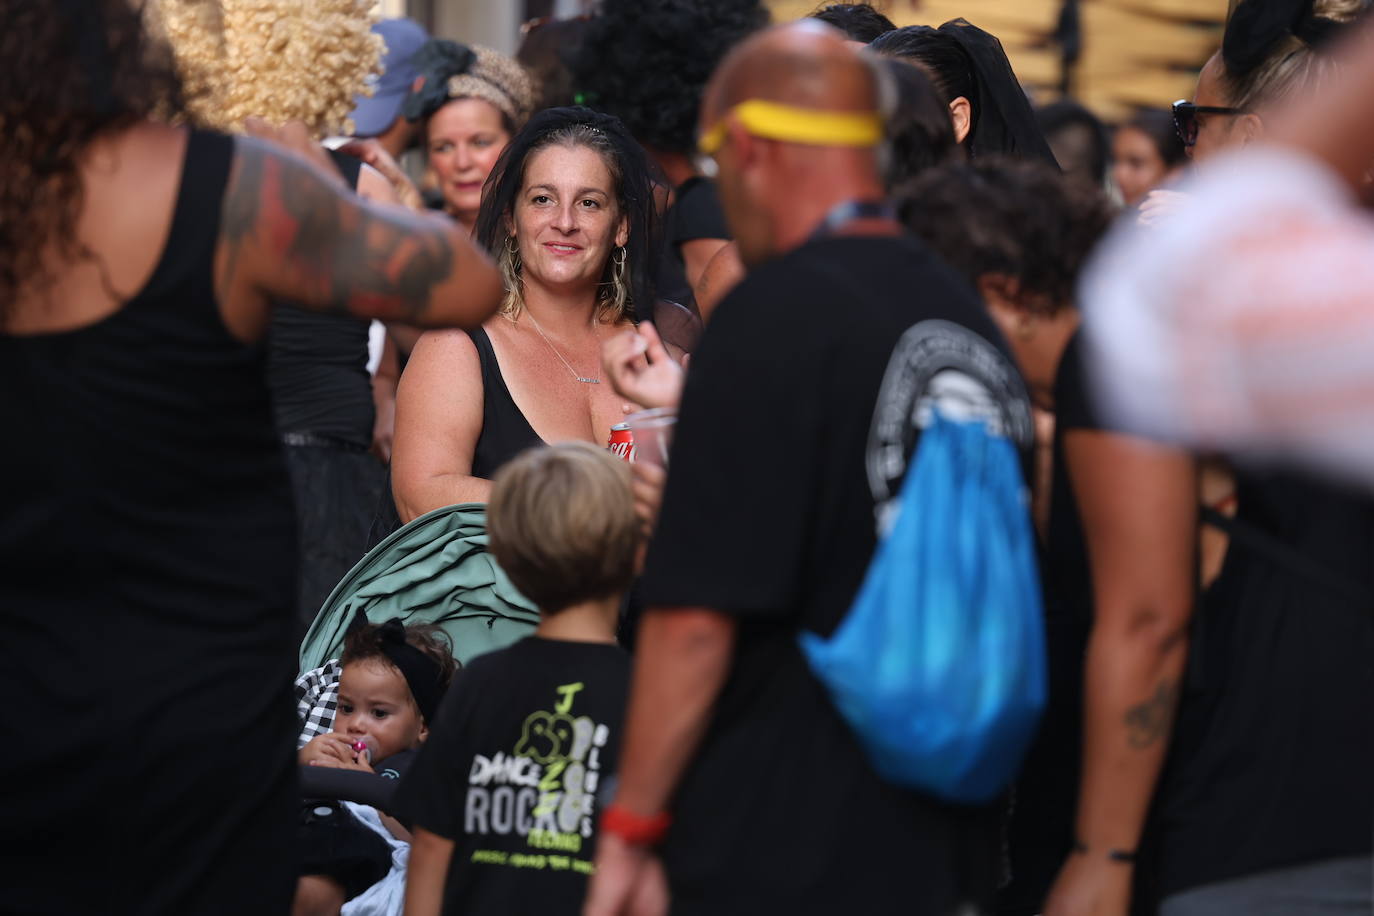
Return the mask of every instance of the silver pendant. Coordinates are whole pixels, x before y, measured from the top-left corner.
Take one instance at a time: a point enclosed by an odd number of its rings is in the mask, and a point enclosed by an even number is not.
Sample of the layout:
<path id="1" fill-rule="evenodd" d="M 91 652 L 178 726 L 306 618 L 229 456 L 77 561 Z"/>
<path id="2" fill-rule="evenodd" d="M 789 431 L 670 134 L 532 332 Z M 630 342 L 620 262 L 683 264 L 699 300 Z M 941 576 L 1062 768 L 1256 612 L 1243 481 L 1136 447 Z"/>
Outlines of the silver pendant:
<path id="1" fill-rule="evenodd" d="M 577 377 L 577 381 L 587 384 L 600 384 L 600 379 L 589 378 Z"/>

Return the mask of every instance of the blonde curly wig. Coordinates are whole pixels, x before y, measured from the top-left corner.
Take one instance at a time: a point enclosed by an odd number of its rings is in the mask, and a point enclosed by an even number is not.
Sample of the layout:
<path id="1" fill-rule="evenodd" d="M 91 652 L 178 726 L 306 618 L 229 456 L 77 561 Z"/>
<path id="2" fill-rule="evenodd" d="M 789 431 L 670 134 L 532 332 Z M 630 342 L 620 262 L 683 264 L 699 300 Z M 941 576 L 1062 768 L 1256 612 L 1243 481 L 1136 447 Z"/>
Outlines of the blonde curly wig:
<path id="1" fill-rule="evenodd" d="M 375 19 L 373 0 L 154 0 L 151 4 L 173 49 L 181 76 L 191 98 L 190 117 L 200 126 L 229 131 L 241 131 L 244 119 L 253 115 L 274 123 L 302 121 L 318 137 L 353 132 L 349 116 L 357 94 L 369 94 L 368 77 L 381 70 L 380 59 L 385 43 L 370 28 Z"/>

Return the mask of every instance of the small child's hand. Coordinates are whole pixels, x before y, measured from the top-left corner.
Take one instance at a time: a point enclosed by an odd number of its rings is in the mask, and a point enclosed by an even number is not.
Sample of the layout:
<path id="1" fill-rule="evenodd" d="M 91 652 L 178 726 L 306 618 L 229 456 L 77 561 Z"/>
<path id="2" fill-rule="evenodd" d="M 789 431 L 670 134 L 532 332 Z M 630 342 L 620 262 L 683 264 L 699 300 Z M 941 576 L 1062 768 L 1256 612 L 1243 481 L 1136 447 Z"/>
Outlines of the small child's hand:
<path id="1" fill-rule="evenodd" d="M 347 744 L 342 762 L 336 762 L 331 765 L 344 769 L 373 773 L 375 772 L 370 764 L 370 755 L 366 752 L 360 752 L 353 750 L 353 739 L 340 736 Z"/>
<path id="2" fill-rule="evenodd" d="M 353 764 L 354 753 L 350 746 L 350 740 L 336 733 L 331 733 L 316 736 L 298 751 L 298 760 L 301 765 L 341 767 Z"/>

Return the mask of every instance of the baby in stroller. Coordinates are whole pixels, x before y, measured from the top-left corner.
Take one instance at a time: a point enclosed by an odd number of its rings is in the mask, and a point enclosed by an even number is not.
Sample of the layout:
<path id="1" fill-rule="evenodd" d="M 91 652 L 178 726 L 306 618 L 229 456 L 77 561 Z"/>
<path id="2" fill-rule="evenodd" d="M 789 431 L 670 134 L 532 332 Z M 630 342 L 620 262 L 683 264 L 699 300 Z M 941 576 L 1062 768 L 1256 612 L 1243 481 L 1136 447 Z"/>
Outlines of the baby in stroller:
<path id="1" fill-rule="evenodd" d="M 318 715 L 308 723 L 298 755 L 301 765 L 400 779 L 426 736 L 440 700 L 457 666 L 444 632 L 432 626 L 404 626 L 399 619 L 372 625 L 360 611 L 347 635 L 341 659 L 304 675 L 302 680 L 330 680 L 337 673 L 337 705 L 329 731 L 310 735 L 327 724 Z M 392 853 L 411 838 L 405 827 L 385 812 L 328 798 L 305 798 L 301 810 L 300 833 L 302 862 L 294 911 L 298 914 L 340 914 L 348 901 L 361 897 L 404 860 Z M 366 912 L 386 912 L 392 908 L 380 900 Z"/>

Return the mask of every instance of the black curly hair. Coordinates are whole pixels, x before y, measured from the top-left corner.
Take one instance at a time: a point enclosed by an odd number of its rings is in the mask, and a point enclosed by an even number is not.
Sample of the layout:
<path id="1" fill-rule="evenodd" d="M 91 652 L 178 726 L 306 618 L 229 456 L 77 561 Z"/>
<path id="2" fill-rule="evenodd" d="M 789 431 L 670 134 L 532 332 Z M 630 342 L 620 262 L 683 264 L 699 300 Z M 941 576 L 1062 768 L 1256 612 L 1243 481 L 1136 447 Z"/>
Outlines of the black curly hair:
<path id="1" fill-rule="evenodd" d="M 807 18 L 820 20 L 843 32 L 851 40 L 867 44 L 879 36 L 895 29 L 895 24 L 887 17 L 867 2 L 827 3 L 810 13 Z"/>
<path id="2" fill-rule="evenodd" d="M 591 16 L 580 16 L 574 18 L 555 20 L 539 24 L 527 31 L 515 57 L 530 72 L 539 88 L 536 110 L 574 105 L 575 101 L 574 79 L 571 68 L 591 22 Z"/>
<path id="3" fill-rule="evenodd" d="M 1018 280 L 1021 291 L 1020 307 L 1050 315 L 1073 303 L 1076 282 L 1083 265 L 1112 220 L 1112 208 L 1101 190 L 1068 178 L 1046 163 L 992 156 L 982 160 L 948 165 L 928 170 L 896 193 L 899 213 L 903 223 L 975 286 L 980 278 L 997 273 Z"/>
<path id="4" fill-rule="evenodd" d="M 734 45 L 769 22 L 769 12 L 760 0 L 606 0 L 589 25 L 573 65 L 574 86 L 583 104 L 618 117 L 641 144 L 664 152 L 688 154 L 695 148 L 696 123 L 701 94 L 717 64 Z"/>
<path id="5" fill-rule="evenodd" d="M 53 243 L 64 260 L 79 260 L 94 256 L 76 237 L 75 225 L 85 199 L 78 161 L 91 142 L 150 117 L 175 118 L 185 114 L 185 98 L 169 47 L 149 37 L 140 7 L 127 0 L 5 0 L 0 3 L 0 121 L 0 267 L 0 322 L 9 306 L 23 290 L 43 294 L 53 281 L 42 264 L 42 253 Z"/>

